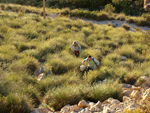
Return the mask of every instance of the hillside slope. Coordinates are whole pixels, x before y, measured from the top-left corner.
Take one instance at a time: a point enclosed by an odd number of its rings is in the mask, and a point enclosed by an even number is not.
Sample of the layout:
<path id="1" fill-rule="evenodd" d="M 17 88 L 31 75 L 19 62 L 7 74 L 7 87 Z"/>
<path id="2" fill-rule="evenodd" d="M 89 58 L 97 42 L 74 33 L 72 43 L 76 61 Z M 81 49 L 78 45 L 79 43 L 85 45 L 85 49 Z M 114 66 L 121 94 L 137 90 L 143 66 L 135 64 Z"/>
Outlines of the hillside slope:
<path id="1" fill-rule="evenodd" d="M 2 113 L 7 113 L 11 112 L 18 113 L 26 113 L 31 111 L 35 107 L 45 106 L 51 109 L 60 110 L 65 104 L 76 104 L 82 99 L 97 102 L 98 100 L 103 101 L 110 97 L 122 100 L 118 95 L 121 91 L 121 84 L 122 82 L 134 84 L 134 83 L 140 76 L 144 75 L 150 77 L 150 33 L 148 30 L 146 33 L 126 31 L 123 27 L 113 28 L 112 26 L 104 25 L 97 25 L 90 22 L 85 22 L 81 19 L 71 20 L 67 17 L 58 17 L 55 19 L 48 18 L 44 20 L 37 14 L 30 14 L 21 12 L 17 13 L 4 11 L 0 10 L 0 66 L 0 104 L 1 102 L 0 111 Z M 101 62 L 98 70 L 90 71 L 87 75 L 79 71 L 78 69 L 82 62 L 89 54 Z M 44 80 L 38 82 L 37 78 L 34 74 L 35 70 L 42 66 L 51 70 L 52 74 L 48 76 L 47 72 Z M 73 51 L 68 49 L 74 40 L 78 41 L 81 44 L 82 50 L 79 58 L 75 58 Z M 108 78 L 108 83 L 103 85 L 97 84 L 98 81 Z"/>

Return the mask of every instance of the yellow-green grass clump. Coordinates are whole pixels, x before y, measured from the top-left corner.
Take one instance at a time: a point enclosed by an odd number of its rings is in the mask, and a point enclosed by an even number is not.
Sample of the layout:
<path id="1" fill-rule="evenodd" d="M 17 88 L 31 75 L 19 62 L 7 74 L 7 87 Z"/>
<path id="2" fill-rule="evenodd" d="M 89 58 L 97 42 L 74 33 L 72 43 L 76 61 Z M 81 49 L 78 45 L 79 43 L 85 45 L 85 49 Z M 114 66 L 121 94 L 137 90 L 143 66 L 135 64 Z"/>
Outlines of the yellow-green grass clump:
<path id="1" fill-rule="evenodd" d="M 34 107 L 38 107 L 40 105 L 45 105 L 49 108 L 53 107 L 56 110 L 60 110 L 65 104 L 77 104 L 82 99 L 96 102 L 100 100 L 103 101 L 111 96 L 118 99 L 118 95 L 121 90 L 120 86 L 121 82 L 134 83 L 138 77 L 145 75 L 150 77 L 149 49 L 150 39 L 149 30 L 146 33 L 126 31 L 123 27 L 116 28 L 106 25 L 96 25 L 90 22 L 85 22 L 81 19 L 73 20 L 67 17 L 58 17 L 55 19 L 46 18 L 45 20 L 37 14 L 25 14 L 21 15 L 20 13 L 8 12 L 1 11 L 0 14 L 0 61 L 0 72 L 1 70 L 0 79 L 0 100 L 3 112 L 13 112 L 12 110 L 17 113 L 21 112 L 24 113 L 28 112 Z M 83 61 L 89 54 L 98 60 L 100 64 L 97 70 L 89 71 L 89 73 L 84 72 L 80 72 L 79 68 Z M 34 74 L 35 70 L 41 67 L 47 68 L 45 78 L 39 82 Z M 69 48 L 75 40 L 79 42 L 81 46 L 81 51 L 80 56 L 76 58 L 72 47 L 71 51 Z M 107 82 L 99 83 L 106 79 L 107 79 Z M 48 71 L 49 68 L 51 72 L 49 76 Z M 92 17 L 97 12 L 93 12 Z M 118 81 L 114 82 L 117 78 Z M 86 62 L 84 65 L 88 65 Z"/>

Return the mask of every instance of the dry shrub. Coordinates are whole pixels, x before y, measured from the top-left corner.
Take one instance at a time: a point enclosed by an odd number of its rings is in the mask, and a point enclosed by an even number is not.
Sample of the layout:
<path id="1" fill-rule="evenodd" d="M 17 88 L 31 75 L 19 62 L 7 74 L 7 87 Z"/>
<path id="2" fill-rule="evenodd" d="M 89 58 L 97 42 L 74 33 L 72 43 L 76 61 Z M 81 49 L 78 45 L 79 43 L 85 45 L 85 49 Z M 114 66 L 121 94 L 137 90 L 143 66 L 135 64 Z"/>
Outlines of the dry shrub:
<path id="1" fill-rule="evenodd" d="M 131 29 L 129 28 L 131 27 L 127 24 L 122 24 L 122 26 L 120 26 L 127 30 Z"/>

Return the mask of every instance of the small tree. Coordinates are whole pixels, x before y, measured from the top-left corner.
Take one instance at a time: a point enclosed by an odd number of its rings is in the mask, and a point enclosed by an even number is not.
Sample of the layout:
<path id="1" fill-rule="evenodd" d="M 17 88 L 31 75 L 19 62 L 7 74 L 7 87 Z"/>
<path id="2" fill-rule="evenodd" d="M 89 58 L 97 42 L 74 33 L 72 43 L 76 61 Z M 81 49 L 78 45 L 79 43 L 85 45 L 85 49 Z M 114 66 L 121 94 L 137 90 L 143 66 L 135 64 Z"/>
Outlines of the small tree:
<path id="1" fill-rule="evenodd" d="M 111 13 L 115 10 L 115 6 L 114 8 L 111 4 L 107 4 L 104 9 L 104 11 L 109 12 L 107 13 Z"/>

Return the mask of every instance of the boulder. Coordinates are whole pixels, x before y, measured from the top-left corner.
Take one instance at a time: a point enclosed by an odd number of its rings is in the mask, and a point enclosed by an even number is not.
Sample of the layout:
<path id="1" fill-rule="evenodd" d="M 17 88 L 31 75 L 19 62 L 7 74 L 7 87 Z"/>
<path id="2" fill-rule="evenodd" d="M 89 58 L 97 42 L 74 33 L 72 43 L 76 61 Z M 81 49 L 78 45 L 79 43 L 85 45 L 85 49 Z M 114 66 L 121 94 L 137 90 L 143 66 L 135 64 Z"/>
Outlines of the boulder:
<path id="1" fill-rule="evenodd" d="M 110 104 L 120 104 L 120 101 L 116 100 L 118 99 L 109 98 L 108 101 Z"/>
<path id="2" fill-rule="evenodd" d="M 79 109 L 80 108 L 84 108 L 89 107 L 88 103 L 84 100 L 81 100 L 78 104 Z"/>
<path id="3" fill-rule="evenodd" d="M 146 103 L 148 102 L 146 101 L 150 101 L 150 88 L 148 89 L 143 93 L 142 97 L 141 104 Z"/>
<path id="4" fill-rule="evenodd" d="M 129 111 L 135 111 L 136 110 L 141 106 L 137 104 L 131 104 L 133 105 L 128 105 L 124 110 L 124 112 Z"/>
<path id="5" fill-rule="evenodd" d="M 72 105 L 74 106 L 70 106 L 70 112 L 74 111 L 78 111 L 80 108 L 76 105 Z"/>
<path id="6" fill-rule="evenodd" d="M 135 84 L 137 86 L 141 86 L 139 85 L 146 86 L 150 86 L 150 78 L 149 78 L 146 76 L 141 76 L 141 78 L 140 76 Z"/>
<path id="7" fill-rule="evenodd" d="M 127 60 L 129 59 L 125 56 L 120 56 L 119 58 L 122 60 Z"/>
<path id="8" fill-rule="evenodd" d="M 134 98 L 139 99 L 141 98 L 140 92 L 137 90 L 133 90 L 130 96 L 132 97 L 130 98 Z"/>
<path id="9" fill-rule="evenodd" d="M 129 97 L 132 92 L 132 90 L 123 90 L 122 94 L 123 93 L 122 95 L 124 96 L 128 96 Z"/>
<path id="10" fill-rule="evenodd" d="M 149 11 L 150 13 L 150 0 L 144 0 L 144 9 L 145 11 Z"/>
<path id="11" fill-rule="evenodd" d="M 132 88 L 132 85 L 130 84 L 122 84 L 122 88 Z"/>
<path id="12" fill-rule="evenodd" d="M 99 100 L 96 104 L 89 109 L 91 112 L 99 112 L 103 110 L 103 109 L 102 105 L 100 101 Z"/>
<path id="13" fill-rule="evenodd" d="M 131 100 L 129 97 L 125 96 L 123 96 L 123 102 L 127 102 Z"/>
<path id="14" fill-rule="evenodd" d="M 84 108 L 86 109 L 82 109 L 79 113 L 91 113 L 88 108 Z"/>
<path id="15" fill-rule="evenodd" d="M 104 113 L 114 113 L 116 112 L 110 109 L 112 108 L 108 107 L 104 107 L 103 112 Z"/>
<path id="16" fill-rule="evenodd" d="M 89 102 L 89 106 L 90 108 L 96 104 L 93 102 Z"/>
<path id="17" fill-rule="evenodd" d="M 138 87 L 132 86 L 132 89 L 135 90 L 141 90 L 141 87 Z"/>
<path id="18" fill-rule="evenodd" d="M 61 109 L 61 112 L 70 112 L 70 105 L 69 104 L 65 106 Z"/>

